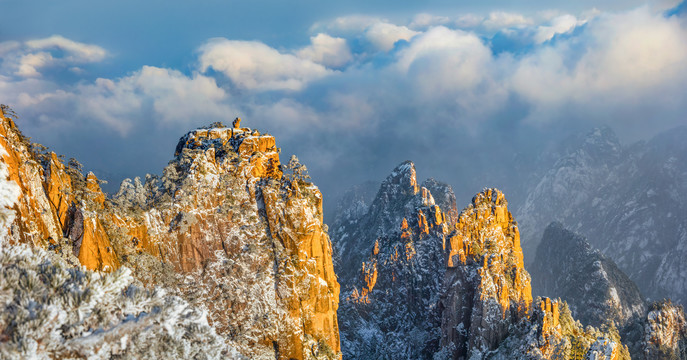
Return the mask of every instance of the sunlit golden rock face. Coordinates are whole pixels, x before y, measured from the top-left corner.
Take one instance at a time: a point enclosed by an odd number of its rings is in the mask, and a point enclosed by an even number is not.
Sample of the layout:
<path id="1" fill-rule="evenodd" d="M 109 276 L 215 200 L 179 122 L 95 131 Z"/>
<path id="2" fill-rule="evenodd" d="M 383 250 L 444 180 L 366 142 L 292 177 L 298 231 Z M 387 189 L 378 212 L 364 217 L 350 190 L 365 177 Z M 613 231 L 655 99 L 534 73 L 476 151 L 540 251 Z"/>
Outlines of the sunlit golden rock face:
<path id="1" fill-rule="evenodd" d="M 43 186 L 43 169 L 33 156 L 29 148 L 29 143 L 18 130 L 12 119 L 2 116 L 0 130 L 1 159 L 7 165 L 9 173 L 9 180 L 16 182 L 21 190 L 21 194 L 15 206 L 16 217 L 9 230 L 9 236 L 10 242 L 31 244 L 37 246 L 47 246 L 52 241 L 60 239 L 62 235 L 62 230 L 57 212 L 47 196 Z M 60 210 L 64 210 L 64 204 Z"/>
<path id="2" fill-rule="evenodd" d="M 81 264 L 89 269 L 111 271 L 116 269 L 121 265 L 102 222 L 105 199 L 105 196 L 100 187 L 97 178 L 93 173 L 89 173 L 86 177 L 84 198 L 79 205 L 73 204 L 68 213 L 67 219 L 64 225 L 65 236 L 72 240 L 75 254 Z"/>
<path id="3" fill-rule="evenodd" d="M 446 256 L 445 294 L 442 300 L 442 347 L 450 346 L 454 347 L 453 358 L 464 358 L 474 349 L 494 349 L 509 335 L 509 326 L 526 317 L 531 308 L 532 298 L 529 274 L 525 271 L 517 224 L 507 208 L 507 202 L 502 192 L 495 189 L 487 189 L 475 195 L 471 203 L 459 216 L 453 232 L 449 236 L 444 245 Z"/>
<path id="4" fill-rule="evenodd" d="M 173 278 L 180 295 L 209 310 L 208 320 L 248 358 L 306 359 L 315 358 L 341 358 L 337 313 L 339 297 L 339 285 L 333 268 L 331 244 L 323 222 L 322 196 L 317 187 L 300 174 L 284 176 L 274 137 L 246 128 L 217 127 L 192 131 L 180 140 L 175 157 L 161 177 L 151 177 L 134 191 L 135 200 L 107 199 L 94 174 L 76 178 L 55 154 L 34 154 L 10 118 L 1 117 L 0 140 L 2 161 L 7 164 L 11 180 L 19 185 L 22 194 L 14 209 L 17 215 L 9 230 L 10 240 L 50 248 L 65 240 L 76 259 L 88 269 L 111 271 L 123 265 L 146 270 L 152 266 L 130 263 L 131 258 L 145 255 L 174 270 L 176 274 L 161 274 L 168 279 Z M 161 275 L 137 274 L 155 280 Z"/>
<path id="5" fill-rule="evenodd" d="M 46 248 L 57 245 L 63 237 L 70 238 L 74 254 L 87 269 L 112 271 L 119 266 L 119 262 L 105 230 L 99 219 L 100 214 L 104 206 L 105 197 L 98 184 L 98 180 L 92 173 L 83 179 L 85 185 L 81 199 L 77 200 L 76 191 L 63 163 L 54 153 L 36 154 L 29 148 L 30 144 L 17 128 L 12 119 L 2 116 L 0 130 L 0 143 L 3 149 L 2 161 L 8 165 L 9 179 L 17 183 L 22 191 L 15 207 L 16 215 L 14 222 L 10 227 L 9 236 L 11 242 L 24 243 Z"/>
<path id="6" fill-rule="evenodd" d="M 139 249 L 158 257 L 192 280 L 179 288 L 188 296 L 203 293 L 197 300 L 210 309 L 210 320 L 218 329 L 244 345 L 245 355 L 258 357 L 270 353 L 280 359 L 297 359 L 312 358 L 314 352 L 323 356 L 337 357 L 340 350 L 337 315 L 339 287 L 333 267 L 331 243 L 323 225 L 321 194 L 315 185 L 301 179 L 283 177 L 279 156 L 274 137 L 246 128 L 213 128 L 195 130 L 182 137 L 176 150 L 176 156 L 159 179 L 154 193 L 147 193 L 150 205 L 136 216 L 120 214 L 115 222 L 127 228 L 127 234 Z"/>
<path id="7" fill-rule="evenodd" d="M 61 228 L 63 228 L 66 222 L 69 209 L 73 197 L 71 193 L 72 185 L 71 179 L 66 172 L 64 164 L 60 161 L 55 153 L 50 153 L 50 157 L 48 161 L 44 166 L 46 170 L 44 180 L 44 189 L 53 210 L 56 214 Z"/>
<path id="8" fill-rule="evenodd" d="M 652 304 L 647 314 L 644 326 L 644 337 L 642 346 L 644 351 L 644 355 L 646 359 L 671 359 L 684 358 L 687 345 L 687 321 L 686 321 L 683 307 L 664 300 L 664 301 Z"/>
<path id="9" fill-rule="evenodd" d="M 553 349 L 549 345 L 558 341 L 562 337 L 559 325 L 560 318 L 559 307 L 559 301 L 548 298 L 541 298 L 536 306 L 534 306 L 531 316 L 531 321 L 540 324 L 538 334 L 541 346 L 540 349 L 543 353 L 551 353 Z"/>

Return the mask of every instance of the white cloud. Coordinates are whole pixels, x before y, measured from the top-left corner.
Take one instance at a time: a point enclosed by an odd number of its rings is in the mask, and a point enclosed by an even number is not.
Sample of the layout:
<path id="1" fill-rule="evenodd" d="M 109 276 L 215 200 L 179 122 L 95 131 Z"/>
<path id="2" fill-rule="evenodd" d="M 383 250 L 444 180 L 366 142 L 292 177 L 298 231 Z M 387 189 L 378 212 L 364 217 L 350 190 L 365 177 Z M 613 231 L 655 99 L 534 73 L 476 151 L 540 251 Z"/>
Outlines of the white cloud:
<path id="1" fill-rule="evenodd" d="M 16 108 L 39 114 L 38 120 L 46 122 L 46 126 L 78 127 L 85 122 L 95 122 L 100 123 L 123 136 L 129 134 L 136 126 L 138 121 L 149 121 L 161 126 L 183 125 L 197 123 L 198 119 L 223 120 L 232 114 L 228 96 L 224 90 L 218 87 L 214 79 L 198 74 L 187 76 L 178 71 L 150 66 L 144 66 L 139 70 L 127 76 L 115 79 L 98 78 L 94 82 L 67 87 L 39 79 L 23 79 L 15 82 L 8 78 L 0 79 L 0 98 Z"/>
<path id="2" fill-rule="evenodd" d="M 64 51 L 68 54 L 65 60 L 72 62 L 98 62 L 103 60 L 107 54 L 106 50 L 99 46 L 95 45 L 82 43 L 71 40 L 58 35 L 54 35 L 47 38 L 27 41 L 26 44 L 28 48 L 37 50 L 54 49 L 59 49 Z"/>
<path id="3" fill-rule="evenodd" d="M 353 58 L 351 51 L 347 43 L 346 39 L 330 36 L 324 33 L 320 33 L 310 38 L 311 45 L 300 50 L 296 53 L 298 57 L 318 63 L 331 68 L 335 68 L 343 66 L 350 62 Z"/>
<path id="4" fill-rule="evenodd" d="M 403 71 L 409 71 L 412 66 L 424 58 L 433 58 L 442 59 L 455 65 L 462 64 L 453 71 L 459 71 L 460 66 L 470 64 L 469 67 L 465 72 L 467 77 L 477 76 L 479 73 L 476 68 L 481 67 L 480 63 L 488 65 L 485 61 L 489 60 L 491 56 L 491 52 L 475 34 L 466 32 L 459 30 L 452 30 L 445 27 L 436 27 L 418 36 L 410 43 L 408 47 L 401 50 L 398 54 L 397 66 Z M 450 73 L 445 75 L 450 77 Z"/>
<path id="5" fill-rule="evenodd" d="M 520 27 L 529 25 L 533 24 L 533 19 L 528 18 L 521 14 L 498 11 L 494 12 L 491 12 L 488 17 L 484 20 L 482 24 L 485 28 L 490 29 L 502 29 L 507 28 Z"/>
<path id="6" fill-rule="evenodd" d="M 474 28 L 482 24 L 485 18 L 474 14 L 465 14 L 458 17 L 454 22 L 457 27 L 464 29 Z"/>
<path id="7" fill-rule="evenodd" d="M 426 28 L 431 26 L 444 25 L 450 23 L 450 18 L 443 16 L 439 16 L 426 13 L 421 13 L 414 16 L 412 21 L 409 25 L 409 28 L 417 30 L 417 29 L 421 29 Z"/>
<path id="8" fill-rule="evenodd" d="M 0 43 L 0 56 L 2 56 L 2 66 L 1 71 L 6 74 L 10 73 L 22 77 L 40 77 L 42 70 L 51 67 L 71 68 L 73 65 L 100 62 L 108 55 L 106 50 L 96 45 L 81 43 L 56 35 L 47 38 L 30 40 L 23 43 L 12 41 Z"/>
<path id="9" fill-rule="evenodd" d="M 660 15 L 652 15 L 645 7 L 628 13 L 601 16 L 588 23 L 583 34 L 539 49 L 523 58 L 516 66 L 511 81 L 514 91 L 534 105 L 534 112 L 529 116 L 532 121 L 548 121 L 561 115 L 557 111 L 568 104 L 574 104 L 577 108 L 601 114 L 616 113 L 627 109 L 653 105 L 674 99 L 687 76 L 687 33 L 677 19 L 667 19 Z M 612 120 L 622 122 L 621 118 Z"/>
<path id="10" fill-rule="evenodd" d="M 379 124 L 408 121 L 397 125 L 410 132 L 419 126 L 452 124 L 463 129 L 495 121 L 547 123 L 584 117 L 622 125 L 627 118 L 639 119 L 646 108 L 655 109 L 657 117 L 686 111 L 687 95 L 687 37 L 684 23 L 641 8 L 631 12 L 596 15 L 588 21 L 583 17 L 557 14 L 542 25 L 532 23 L 518 30 L 527 43 L 518 54 L 505 50 L 494 53 L 482 35 L 484 19 L 471 31 L 457 30 L 442 26 L 416 31 L 373 18 L 348 18 L 337 26 L 359 29 L 348 37 L 337 37 L 328 33 L 313 34 L 306 48 L 277 50 L 262 43 L 216 39 L 209 41 L 198 50 L 199 73 L 188 75 L 175 70 L 146 66 L 127 76 L 67 87 L 34 77 L 17 80 L 13 74 L 20 68 L 0 72 L 0 96 L 48 114 L 55 104 L 66 103 L 79 119 L 93 119 L 122 134 L 130 133 L 138 121 L 152 121 L 163 125 L 192 123 L 193 118 L 224 119 L 235 110 L 258 117 L 288 136 L 298 136 L 306 126 L 326 133 L 344 130 L 371 131 Z M 36 57 L 24 59 L 24 76 L 32 75 L 30 65 L 38 73 L 50 62 L 48 48 L 26 52 Z M 25 45 L 2 42 L 0 50 L 14 54 Z M 515 20 L 501 21 L 499 26 L 519 26 L 531 20 L 514 16 Z M 350 46 L 354 41 L 365 49 L 371 53 L 352 53 Z M 231 80 L 230 84 L 218 85 L 213 77 L 225 77 Z M 389 52 L 401 38 L 409 43 Z M 256 93 L 269 90 L 284 90 L 264 96 Z M 568 34 L 552 42 L 550 37 L 562 33 Z M 345 66 L 355 57 L 355 66 Z"/>
<path id="11" fill-rule="evenodd" d="M 253 90 L 300 90 L 309 82 L 319 79 L 332 73 L 322 65 L 309 60 L 303 59 L 291 54 L 284 54 L 260 42 L 248 41 L 235 41 L 224 39 L 214 39 L 209 41 L 199 49 L 200 53 L 199 62 L 201 71 L 205 72 L 210 68 L 227 76 L 237 87 Z"/>
<path id="12" fill-rule="evenodd" d="M 22 55 L 19 59 L 18 63 L 18 67 L 15 74 L 19 76 L 30 77 L 36 77 L 41 75 L 37 70 L 55 61 L 50 53 L 44 52 L 39 52 L 37 53 L 33 53 Z"/>
<path id="13" fill-rule="evenodd" d="M 93 84 L 80 86 L 73 96 L 77 97 L 78 109 L 82 116 L 94 117 L 123 134 L 127 133 L 134 124 L 130 121 L 143 112 L 143 106 L 147 103 L 151 104 L 155 120 L 161 124 L 192 124 L 197 118 L 220 119 L 227 116 L 229 109 L 223 102 L 227 96 L 224 90 L 218 87 L 214 79 L 198 74 L 188 77 L 179 71 L 149 66 L 145 66 L 129 76 L 114 80 L 99 78 Z"/>
<path id="14" fill-rule="evenodd" d="M 353 36 L 362 33 L 366 29 L 374 24 L 387 21 L 378 17 L 363 15 L 350 15 L 348 16 L 338 17 L 333 20 L 317 22 L 311 26 L 310 31 L 312 33 L 324 32 L 338 36 Z"/>
<path id="15" fill-rule="evenodd" d="M 572 30 L 576 27 L 584 23 L 583 21 L 579 21 L 575 16 L 567 14 L 555 17 L 551 20 L 549 25 L 543 25 L 538 27 L 534 37 L 534 41 L 539 44 L 540 44 L 553 38 L 557 34 L 561 34 L 566 33 Z"/>
<path id="16" fill-rule="evenodd" d="M 404 26 L 400 26 L 384 22 L 377 22 L 365 30 L 365 37 L 376 49 L 387 52 L 393 49 L 395 43 L 401 40 L 409 40 L 420 32 L 411 30 Z"/>
<path id="17" fill-rule="evenodd" d="M 367 50 L 374 52 L 382 51 L 387 52 L 393 49 L 395 43 L 400 40 L 409 40 L 420 32 L 412 30 L 406 26 L 394 24 L 385 19 L 377 17 L 361 15 L 352 15 L 337 18 L 333 20 L 324 22 L 318 22 L 313 25 L 310 30 L 312 32 L 323 32 L 332 35 L 347 38 L 355 38 L 362 39 L 368 43 L 372 48 Z"/>

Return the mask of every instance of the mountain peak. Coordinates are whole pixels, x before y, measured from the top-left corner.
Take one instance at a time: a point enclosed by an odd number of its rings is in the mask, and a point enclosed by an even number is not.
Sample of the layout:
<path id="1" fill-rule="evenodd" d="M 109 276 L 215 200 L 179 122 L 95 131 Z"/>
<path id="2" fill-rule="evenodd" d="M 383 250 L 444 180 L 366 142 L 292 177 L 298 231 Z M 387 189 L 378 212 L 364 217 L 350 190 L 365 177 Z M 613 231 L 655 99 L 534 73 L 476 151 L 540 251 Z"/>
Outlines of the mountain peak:
<path id="1" fill-rule="evenodd" d="M 415 166 L 412 161 L 406 160 L 397 166 L 386 179 L 384 182 L 389 185 L 396 185 L 400 186 L 402 190 L 409 191 L 413 193 L 411 194 L 416 194 L 419 190 L 416 173 Z"/>

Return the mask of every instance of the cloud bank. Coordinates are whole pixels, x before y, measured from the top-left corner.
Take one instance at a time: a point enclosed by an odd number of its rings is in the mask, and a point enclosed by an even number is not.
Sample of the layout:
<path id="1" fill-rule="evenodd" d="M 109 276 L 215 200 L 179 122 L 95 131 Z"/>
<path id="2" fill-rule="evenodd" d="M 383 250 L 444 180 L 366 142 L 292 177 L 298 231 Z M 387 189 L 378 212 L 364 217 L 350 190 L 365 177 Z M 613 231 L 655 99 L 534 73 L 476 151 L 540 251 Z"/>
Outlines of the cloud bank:
<path id="1" fill-rule="evenodd" d="M 355 182 L 380 176 L 407 157 L 431 174 L 455 183 L 490 185 L 489 180 L 499 180 L 487 168 L 509 165 L 515 156 L 576 131 L 604 124 L 613 127 L 627 140 L 641 139 L 685 122 L 687 107 L 687 23 L 681 13 L 664 13 L 645 7 L 617 13 L 588 12 L 583 14 L 548 13 L 535 17 L 497 11 L 484 16 L 465 14 L 454 17 L 418 14 L 405 23 L 364 15 L 347 16 L 314 24 L 302 47 L 276 48 L 262 42 L 215 38 L 200 44 L 187 70 L 145 65 L 119 77 L 85 77 L 65 82 L 49 77 L 52 72 L 104 61 L 109 53 L 102 48 L 57 36 L 23 42 L 0 42 L 0 98 L 29 120 L 28 131 L 59 145 L 65 137 L 87 131 L 118 134 L 107 141 L 134 146 L 146 141 L 143 151 L 162 153 L 153 162 L 116 170 L 131 176 L 160 170 L 151 167 L 169 157 L 172 147 L 166 139 L 167 152 L 159 149 L 163 137 L 178 136 L 191 127 L 243 115 L 247 124 L 276 134 L 285 151 L 299 155 L 324 190 L 335 192 Z M 104 162 L 109 156 L 132 157 L 135 152 L 102 151 L 103 160 L 90 156 L 91 163 Z"/>

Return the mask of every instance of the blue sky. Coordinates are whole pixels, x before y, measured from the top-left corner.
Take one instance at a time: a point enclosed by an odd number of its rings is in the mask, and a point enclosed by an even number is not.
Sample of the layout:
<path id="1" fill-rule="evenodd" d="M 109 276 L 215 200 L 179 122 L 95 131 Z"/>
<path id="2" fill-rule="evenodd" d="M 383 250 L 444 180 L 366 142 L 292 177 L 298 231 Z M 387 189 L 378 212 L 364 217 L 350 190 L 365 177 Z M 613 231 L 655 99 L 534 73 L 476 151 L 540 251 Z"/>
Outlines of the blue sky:
<path id="1" fill-rule="evenodd" d="M 606 124 L 614 129 L 625 142 L 644 139 L 672 127 L 687 124 L 687 22 L 676 1 L 481 2 L 441 1 L 408 2 L 396 1 L 200 1 L 18 1 L 0 0 L 4 20 L 0 25 L 0 102 L 11 105 L 20 116 L 23 132 L 57 152 L 80 159 L 87 168 L 117 184 L 123 178 L 160 172 L 172 155 L 177 138 L 194 127 L 241 116 L 245 125 L 275 134 L 285 153 L 297 153 L 326 194 L 334 194 L 359 181 L 380 178 L 406 158 L 415 161 L 421 176 L 434 176 L 472 194 L 484 186 L 508 187 L 508 169 L 513 170 L 513 157 L 528 158 L 570 134 Z"/>

